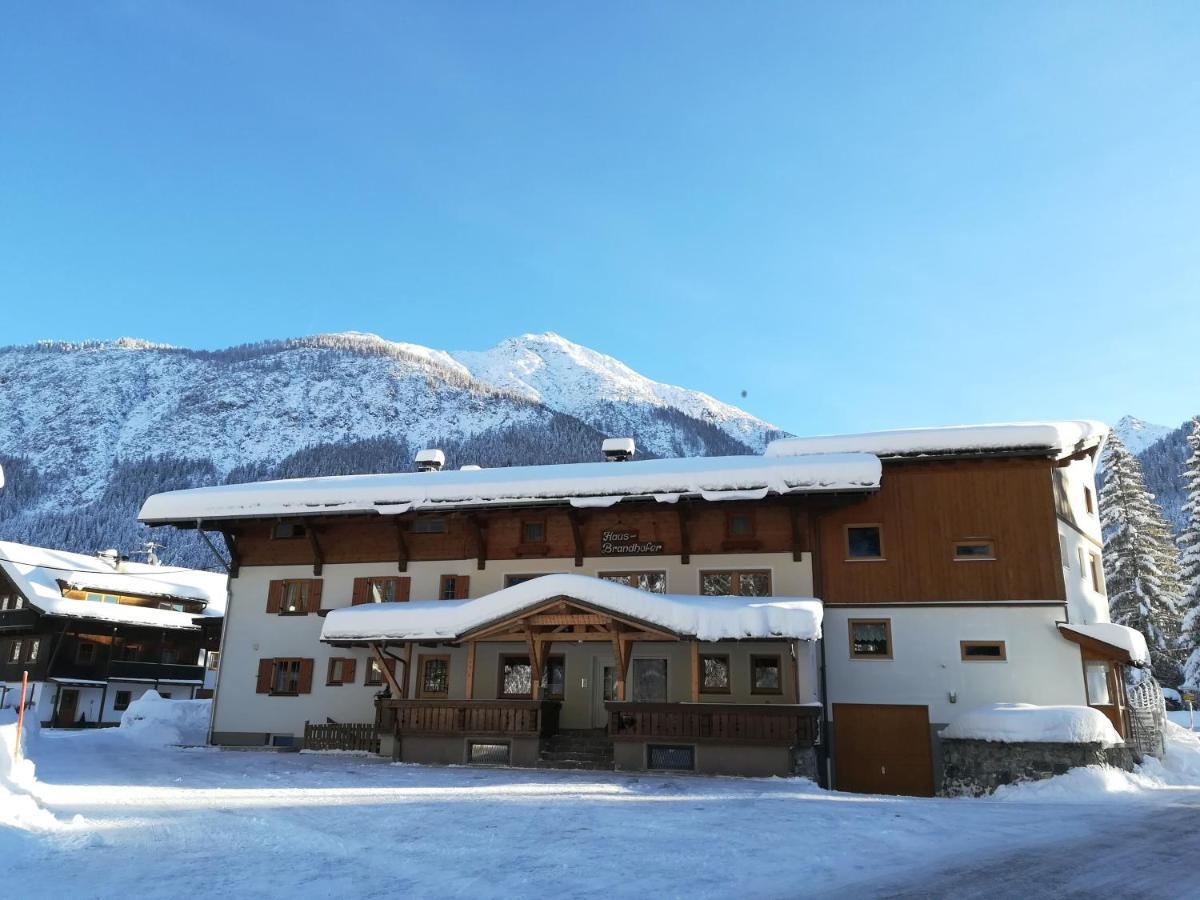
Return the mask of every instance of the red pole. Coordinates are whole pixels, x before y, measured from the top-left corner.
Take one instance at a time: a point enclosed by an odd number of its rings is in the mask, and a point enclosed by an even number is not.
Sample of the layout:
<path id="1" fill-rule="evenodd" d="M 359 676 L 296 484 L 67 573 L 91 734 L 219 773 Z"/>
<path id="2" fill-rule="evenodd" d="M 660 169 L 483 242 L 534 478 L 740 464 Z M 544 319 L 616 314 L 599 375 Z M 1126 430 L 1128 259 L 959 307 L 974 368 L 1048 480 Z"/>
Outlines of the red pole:
<path id="1" fill-rule="evenodd" d="M 21 733 L 25 709 L 28 674 L 26 669 L 22 674 L 22 681 L 20 705 L 18 712 L 15 747 L 14 748 L 14 759 L 19 759 L 21 751 Z"/>

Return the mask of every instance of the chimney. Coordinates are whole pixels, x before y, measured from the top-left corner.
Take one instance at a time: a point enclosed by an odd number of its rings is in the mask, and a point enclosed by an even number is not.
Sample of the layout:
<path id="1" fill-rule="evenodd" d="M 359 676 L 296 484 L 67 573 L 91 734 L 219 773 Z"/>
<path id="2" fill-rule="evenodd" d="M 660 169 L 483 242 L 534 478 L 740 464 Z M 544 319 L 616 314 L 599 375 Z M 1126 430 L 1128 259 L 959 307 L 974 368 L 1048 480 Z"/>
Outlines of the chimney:
<path id="1" fill-rule="evenodd" d="M 604 440 L 602 444 L 602 452 L 606 462 L 621 462 L 631 460 L 636 452 L 634 438 L 624 437 L 626 438 L 609 438 Z"/>
<path id="2" fill-rule="evenodd" d="M 460 471 L 478 471 L 483 470 L 481 466 L 474 464 L 469 464 L 460 466 Z"/>
<path id="3" fill-rule="evenodd" d="M 441 470 L 445 463 L 445 455 L 442 450 L 434 448 L 421 449 L 416 455 L 415 460 L 417 471 L 422 472 L 437 472 Z"/>
<path id="4" fill-rule="evenodd" d="M 106 563 L 115 570 L 120 571 L 122 561 L 120 555 L 116 549 L 109 549 L 97 552 L 97 557 L 102 561 Z"/>

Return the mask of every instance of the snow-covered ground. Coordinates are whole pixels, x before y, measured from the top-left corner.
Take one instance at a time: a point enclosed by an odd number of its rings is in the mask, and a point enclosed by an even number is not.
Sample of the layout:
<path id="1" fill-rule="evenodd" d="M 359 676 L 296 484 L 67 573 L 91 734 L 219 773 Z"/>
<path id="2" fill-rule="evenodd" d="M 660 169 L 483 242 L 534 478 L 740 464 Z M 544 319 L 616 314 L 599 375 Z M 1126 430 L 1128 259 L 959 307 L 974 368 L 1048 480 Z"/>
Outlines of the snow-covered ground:
<path id="1" fill-rule="evenodd" d="M 145 727 L 39 734 L 29 744 L 36 771 L 0 783 L 0 857 L 5 897 L 345 896 L 508 896 L 535 891 L 577 897 L 649 896 L 726 897 L 856 896 L 1072 896 L 1113 889 L 1125 896 L 1179 896 L 1200 846 L 1200 785 L 1200 742 L 1173 744 L 1168 764 L 1132 775 L 1086 772 L 1006 791 L 993 800 L 901 799 L 827 793 L 802 780 L 763 780 L 407 766 L 349 754 L 296 754 L 155 746 Z M 2 825 L 17 801 L 45 813 Z M 1113 852 L 1131 858 L 1114 868 Z"/>

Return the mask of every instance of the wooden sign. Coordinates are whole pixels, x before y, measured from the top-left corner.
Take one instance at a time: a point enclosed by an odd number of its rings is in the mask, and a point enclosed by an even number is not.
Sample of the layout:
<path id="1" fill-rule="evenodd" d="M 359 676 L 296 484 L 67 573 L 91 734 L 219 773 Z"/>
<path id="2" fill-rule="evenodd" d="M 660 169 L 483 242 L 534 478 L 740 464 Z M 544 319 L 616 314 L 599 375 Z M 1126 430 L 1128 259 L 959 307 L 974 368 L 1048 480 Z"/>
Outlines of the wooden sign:
<path id="1" fill-rule="evenodd" d="M 664 547 L 663 543 L 658 541 L 639 541 L 638 531 L 630 530 L 606 530 L 602 532 L 601 549 L 601 555 L 605 556 L 628 555 L 639 555 L 662 554 Z"/>

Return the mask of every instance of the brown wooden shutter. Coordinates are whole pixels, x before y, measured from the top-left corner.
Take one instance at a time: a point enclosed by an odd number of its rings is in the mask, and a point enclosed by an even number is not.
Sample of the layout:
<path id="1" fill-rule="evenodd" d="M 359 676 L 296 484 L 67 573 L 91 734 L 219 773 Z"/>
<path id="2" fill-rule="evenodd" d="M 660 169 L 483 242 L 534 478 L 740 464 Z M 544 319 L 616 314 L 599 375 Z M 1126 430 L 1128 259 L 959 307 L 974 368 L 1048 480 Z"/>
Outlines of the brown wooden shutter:
<path id="1" fill-rule="evenodd" d="M 322 579 L 310 579 L 308 596 L 305 613 L 313 613 L 318 612 L 321 608 L 323 581 Z"/>
<path id="2" fill-rule="evenodd" d="M 410 585 L 411 581 L 410 577 L 396 577 L 397 584 L 395 594 L 397 602 L 407 602 L 410 598 Z"/>
<path id="3" fill-rule="evenodd" d="M 266 608 L 267 614 L 277 614 L 280 612 L 285 582 L 282 580 L 271 580 L 269 586 Z"/>
<path id="4" fill-rule="evenodd" d="M 300 666 L 298 686 L 298 693 L 303 694 L 311 693 L 314 664 L 314 660 L 310 658 L 300 659 Z"/>
<path id="5" fill-rule="evenodd" d="M 274 660 L 267 658 L 260 658 L 258 667 L 256 693 L 270 693 L 272 676 L 274 665 Z"/>
<path id="6" fill-rule="evenodd" d="M 361 605 L 367 603 L 369 599 L 368 593 L 369 579 L 364 577 L 359 577 L 353 579 L 352 601 L 352 605 Z"/>
<path id="7" fill-rule="evenodd" d="M 465 575 L 457 575 L 455 578 L 455 599 L 467 599 L 469 596 L 469 585 L 470 577 Z"/>
<path id="8" fill-rule="evenodd" d="M 343 664 L 343 682 L 349 684 L 354 684 L 356 673 L 356 658 L 345 658 Z"/>

